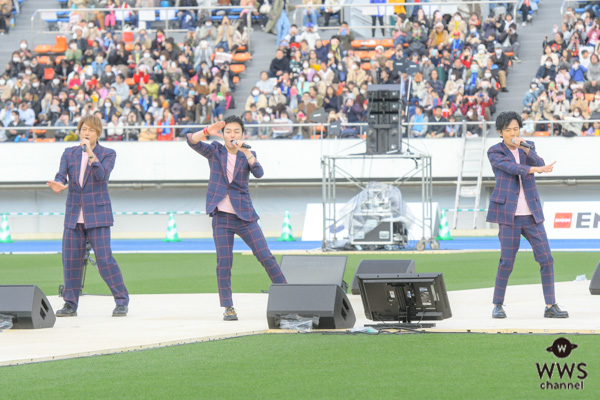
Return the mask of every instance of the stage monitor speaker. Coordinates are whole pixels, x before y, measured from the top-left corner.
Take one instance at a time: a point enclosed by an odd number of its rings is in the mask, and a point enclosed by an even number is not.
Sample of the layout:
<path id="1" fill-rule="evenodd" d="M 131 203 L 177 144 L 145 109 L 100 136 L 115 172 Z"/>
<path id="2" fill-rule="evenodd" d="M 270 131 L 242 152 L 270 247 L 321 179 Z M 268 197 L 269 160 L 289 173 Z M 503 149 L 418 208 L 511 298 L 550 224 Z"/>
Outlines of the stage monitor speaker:
<path id="1" fill-rule="evenodd" d="M 35 285 L 0 285 L 0 314 L 11 316 L 13 320 L 13 329 L 28 329 L 49 328 L 55 325 L 56 317 L 50 303 L 40 288 Z"/>
<path id="2" fill-rule="evenodd" d="M 367 273 L 372 274 L 395 274 L 416 273 L 415 260 L 362 260 L 358 265 L 351 286 L 351 294 L 360 295 L 360 290 L 357 278 L 357 274 L 363 274 Z"/>
<path id="3" fill-rule="evenodd" d="M 302 317 L 308 318 L 319 317 L 317 329 L 351 329 L 357 320 L 349 300 L 339 285 L 311 285 L 289 284 L 274 284 L 270 286 L 267 309 L 267 317 L 269 329 L 279 329 L 282 317 L 289 314 L 296 314 Z"/>
<path id="4" fill-rule="evenodd" d="M 594 295 L 600 295 L 600 264 L 599 262 L 593 274 L 590 284 L 589 289 L 591 294 Z"/>
<path id="5" fill-rule="evenodd" d="M 347 261 L 347 256 L 298 255 L 283 255 L 281 259 L 280 266 L 282 272 L 285 277 L 288 284 L 337 284 L 346 292 L 349 285 L 343 280 Z"/>

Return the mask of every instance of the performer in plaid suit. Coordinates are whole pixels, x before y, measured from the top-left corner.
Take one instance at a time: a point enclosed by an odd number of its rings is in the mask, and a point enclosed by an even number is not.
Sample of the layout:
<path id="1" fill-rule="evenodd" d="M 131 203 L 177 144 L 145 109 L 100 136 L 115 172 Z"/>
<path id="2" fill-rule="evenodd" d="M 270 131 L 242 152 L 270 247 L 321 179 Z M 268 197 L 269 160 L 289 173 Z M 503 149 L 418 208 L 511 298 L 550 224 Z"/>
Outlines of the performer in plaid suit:
<path id="1" fill-rule="evenodd" d="M 568 318 L 568 312 L 560 310 L 555 301 L 553 259 L 543 223 L 544 218 L 535 180 L 534 173 L 551 173 L 555 163 L 545 165 L 544 160 L 538 156 L 534 149 L 534 143 L 518 137 L 523 126 L 521 116 L 515 112 L 503 112 L 497 117 L 496 128 L 503 140 L 488 150 L 488 155 L 496 180 L 496 184 L 490 200 L 487 222 L 499 223 L 499 237 L 501 245 L 501 255 L 496 280 L 493 301 L 495 306 L 492 314 L 492 318 L 505 318 L 506 314 L 502 307 L 509 276 L 512 271 L 522 235 L 528 240 L 532 247 L 536 261 L 540 264 L 540 271 L 546 307 L 543 317 L 550 318 Z"/>
<path id="2" fill-rule="evenodd" d="M 126 316 L 128 311 L 129 296 L 119 267 L 112 254 L 110 242 L 110 228 L 113 224 L 113 217 L 111 203 L 108 191 L 108 181 L 116 159 L 115 151 L 102 146 L 97 142 L 102 130 L 102 121 L 94 116 L 86 116 L 78 123 L 78 130 L 81 141 L 79 146 L 67 148 L 62 155 L 59 171 L 54 180 L 46 183 L 57 194 L 67 189 L 66 183 L 69 182 L 65 216 L 62 253 L 65 287 L 64 292 L 65 306 L 56 312 L 57 317 L 76 316 L 81 288 L 83 264 L 86 248 L 86 239 L 89 240 L 94 251 L 100 274 L 110 288 L 116 303 L 112 316 Z"/>
<path id="3" fill-rule="evenodd" d="M 213 234 L 217 253 L 217 272 L 219 295 L 221 306 L 225 307 L 224 320 L 237 320 L 237 314 L 233 306 L 231 287 L 231 271 L 233 260 L 233 250 L 234 234 L 240 236 L 251 249 L 268 274 L 273 283 L 287 283 L 276 260 L 270 251 L 257 221 L 259 217 L 254 209 L 249 195 L 248 182 L 250 173 L 257 178 L 261 178 L 264 172 L 254 153 L 243 146 L 244 126 L 242 119 L 236 116 L 231 116 L 222 121 L 218 122 L 203 130 L 186 136 L 189 146 L 208 160 L 210 168 L 210 177 L 207 192 L 206 212 L 212 217 Z M 210 134 L 223 137 L 224 145 L 215 141 L 210 144 L 203 142 Z M 223 128 L 223 134 L 218 134 Z"/>

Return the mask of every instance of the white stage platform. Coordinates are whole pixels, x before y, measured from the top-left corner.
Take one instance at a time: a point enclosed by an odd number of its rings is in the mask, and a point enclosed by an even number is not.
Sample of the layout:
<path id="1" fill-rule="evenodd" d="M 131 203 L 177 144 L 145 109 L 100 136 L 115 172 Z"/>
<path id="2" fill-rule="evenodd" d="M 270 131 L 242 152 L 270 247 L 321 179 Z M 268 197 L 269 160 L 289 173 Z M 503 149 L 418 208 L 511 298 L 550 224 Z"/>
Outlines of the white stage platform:
<path id="1" fill-rule="evenodd" d="M 269 332 L 266 318 L 267 294 L 234 294 L 234 301 L 240 320 L 236 322 L 223 322 L 217 294 L 175 294 L 171 295 L 131 295 L 129 316 L 122 318 L 110 317 L 115 304 L 110 296 L 82 296 L 77 318 L 58 318 L 54 328 L 25 330 L 7 330 L 0 332 L 0 366 L 11 365 L 131 351 L 180 344 L 199 342 Z M 543 319 L 544 303 L 540 284 L 508 287 L 505 308 L 508 318 L 500 320 L 491 319 L 493 288 L 448 292 L 453 316 L 449 319 L 435 322 L 437 326 L 427 331 L 510 333 L 600 333 L 600 319 L 597 311 L 600 307 L 600 296 L 593 296 L 588 292 L 589 281 L 576 282 L 561 282 L 556 284 L 558 304 L 571 315 L 568 319 Z M 366 319 L 360 296 L 348 295 L 357 318 L 355 328 L 374 323 Z M 54 310 L 61 308 L 63 304 L 61 297 L 53 296 L 49 298 Z"/>

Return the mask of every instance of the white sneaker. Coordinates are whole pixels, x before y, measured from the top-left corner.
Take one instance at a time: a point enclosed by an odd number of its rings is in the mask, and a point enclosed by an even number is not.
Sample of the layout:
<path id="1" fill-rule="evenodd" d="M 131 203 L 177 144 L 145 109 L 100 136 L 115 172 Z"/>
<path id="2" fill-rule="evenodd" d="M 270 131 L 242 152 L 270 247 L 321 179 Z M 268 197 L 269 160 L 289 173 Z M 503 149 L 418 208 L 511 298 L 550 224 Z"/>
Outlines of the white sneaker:
<path id="1" fill-rule="evenodd" d="M 526 21 L 523 21 L 522 25 L 524 28 L 527 24 Z"/>

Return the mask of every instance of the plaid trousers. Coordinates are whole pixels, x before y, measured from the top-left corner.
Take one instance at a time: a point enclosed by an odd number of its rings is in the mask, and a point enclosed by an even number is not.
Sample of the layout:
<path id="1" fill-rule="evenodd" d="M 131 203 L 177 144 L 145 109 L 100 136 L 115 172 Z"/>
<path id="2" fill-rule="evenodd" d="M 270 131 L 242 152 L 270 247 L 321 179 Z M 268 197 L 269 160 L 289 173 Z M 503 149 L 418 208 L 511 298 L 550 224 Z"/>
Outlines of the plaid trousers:
<path id="1" fill-rule="evenodd" d="M 86 248 L 86 238 L 89 239 L 95 256 L 100 274 L 109 287 L 117 305 L 129 305 L 129 294 L 124 284 L 121 271 L 116 261 L 112 255 L 110 244 L 110 227 L 101 227 L 85 229 L 84 224 L 78 223 L 74 229 L 64 228 L 62 248 L 62 257 L 65 286 L 64 293 L 64 300 L 77 310 L 81 287 L 83 264 Z"/>
<path id="2" fill-rule="evenodd" d="M 252 250 L 255 256 L 265 269 L 269 277 L 273 283 L 287 283 L 285 278 L 275 258 L 270 251 L 267 245 L 266 241 L 257 221 L 248 222 L 241 219 L 234 214 L 217 211 L 213 216 L 212 224 L 217 256 L 217 274 L 220 303 L 222 307 L 232 307 L 233 305 L 231 286 L 231 271 L 233 263 L 233 254 L 234 234 L 239 235 Z"/>
<path id="3" fill-rule="evenodd" d="M 521 233 L 530 244 L 533 250 L 535 259 L 540 265 L 540 272 L 544 296 L 546 304 L 555 304 L 555 299 L 554 276 L 553 265 L 554 261 L 551 252 L 543 223 L 536 224 L 532 216 L 515 216 L 513 225 L 499 224 L 499 237 L 501 245 L 501 255 L 495 285 L 493 300 L 493 304 L 503 304 L 507 285 L 509 277 L 513 269 L 517 251 L 519 250 Z"/>

